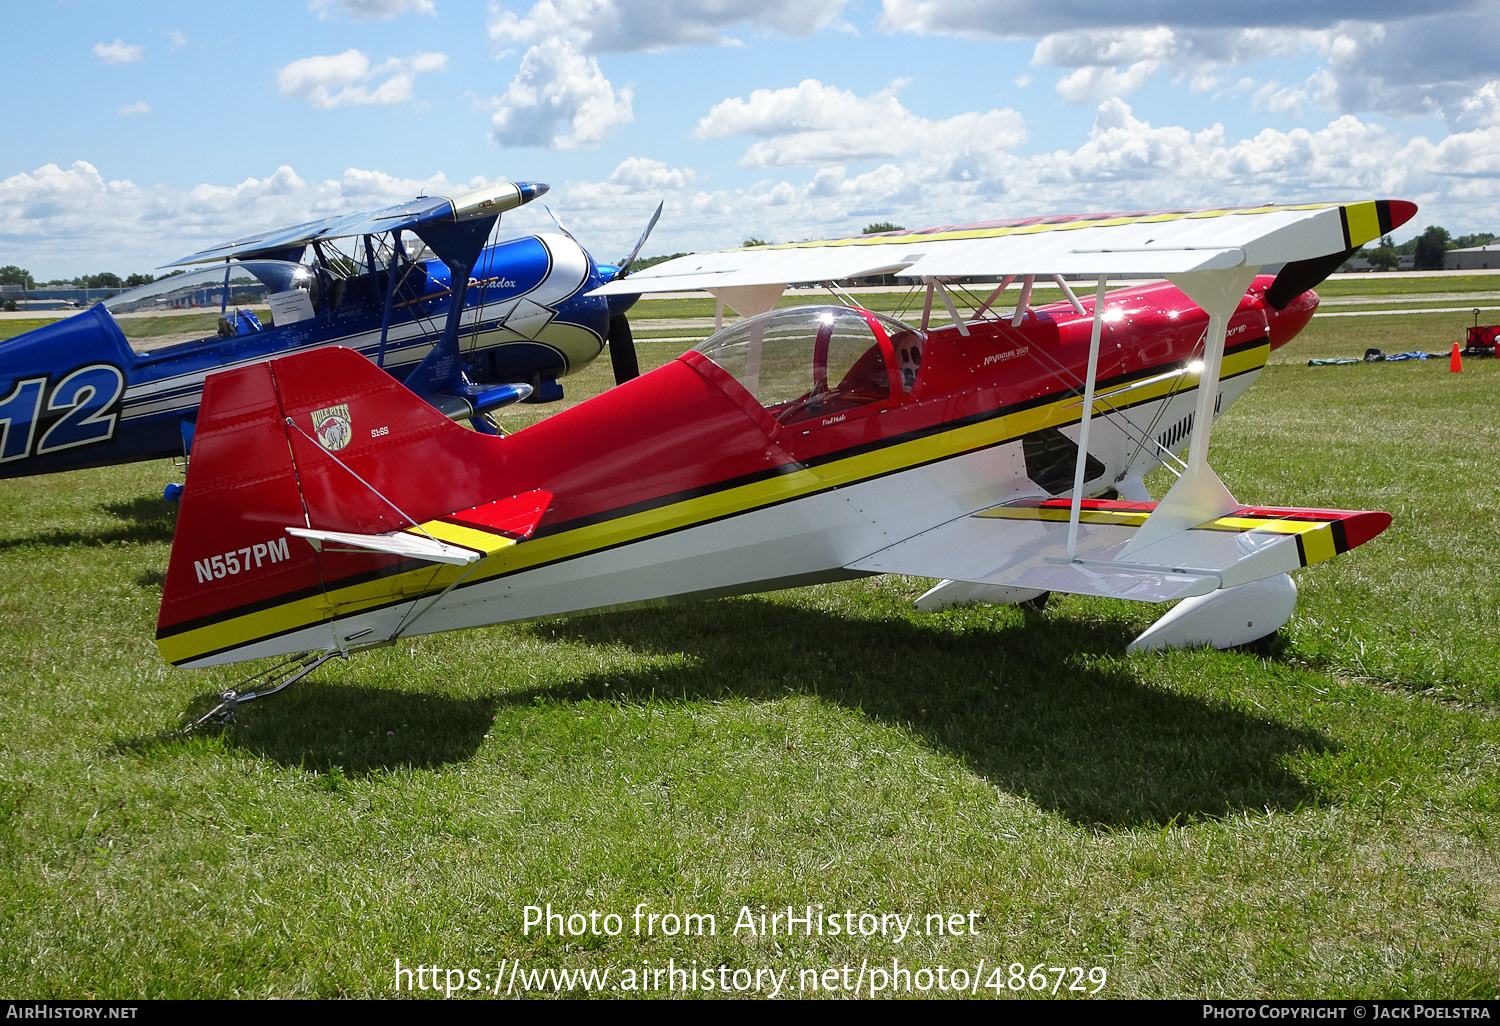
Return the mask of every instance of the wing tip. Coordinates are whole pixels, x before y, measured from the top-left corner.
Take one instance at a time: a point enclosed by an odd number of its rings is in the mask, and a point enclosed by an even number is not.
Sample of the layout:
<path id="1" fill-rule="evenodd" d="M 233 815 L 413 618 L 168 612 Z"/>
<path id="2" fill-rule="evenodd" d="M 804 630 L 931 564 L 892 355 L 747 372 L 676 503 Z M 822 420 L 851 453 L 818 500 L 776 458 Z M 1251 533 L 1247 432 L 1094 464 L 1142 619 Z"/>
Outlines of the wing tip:
<path id="1" fill-rule="evenodd" d="M 1382 533 L 1392 522 L 1391 514 L 1379 511 L 1363 511 L 1351 514 L 1342 521 L 1346 549 L 1352 549 L 1372 539 Z"/>

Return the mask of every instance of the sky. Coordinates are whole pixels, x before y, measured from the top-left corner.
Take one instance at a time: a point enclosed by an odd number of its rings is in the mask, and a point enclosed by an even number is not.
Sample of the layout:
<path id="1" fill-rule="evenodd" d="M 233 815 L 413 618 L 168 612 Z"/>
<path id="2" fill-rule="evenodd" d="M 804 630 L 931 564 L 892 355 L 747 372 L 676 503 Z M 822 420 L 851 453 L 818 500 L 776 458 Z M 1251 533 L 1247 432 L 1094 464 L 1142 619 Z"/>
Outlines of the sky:
<path id="1" fill-rule="evenodd" d="M 877 221 L 914 228 L 1044 214 L 1377 198 L 1411 199 L 1421 208 L 1397 242 L 1437 223 L 1456 235 L 1500 229 L 1500 2 L 1113 0 L 531 0 L 485 4 L 455 0 L 258 0 L 253 4 L 35 0 L 6 7 L 0 107 L 0 265 L 21 265 L 40 281 L 102 271 L 147 272 L 189 252 L 269 228 L 507 180 L 548 182 L 553 213 L 601 261 L 626 253 L 659 201 L 666 207 L 646 254 L 730 248 L 751 237 L 777 242 L 852 234 Z M 506 235 L 552 228 L 536 204 L 505 216 Z"/>

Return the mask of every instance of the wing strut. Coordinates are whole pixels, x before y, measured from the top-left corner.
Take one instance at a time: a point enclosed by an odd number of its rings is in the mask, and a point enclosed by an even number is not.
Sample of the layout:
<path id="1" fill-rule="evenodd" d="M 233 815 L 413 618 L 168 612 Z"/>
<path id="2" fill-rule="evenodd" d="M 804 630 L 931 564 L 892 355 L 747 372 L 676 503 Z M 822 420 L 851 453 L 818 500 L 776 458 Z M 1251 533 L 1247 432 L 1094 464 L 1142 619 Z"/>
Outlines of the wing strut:
<path id="1" fill-rule="evenodd" d="M 1205 339 L 1204 366 L 1200 374 L 1187 467 L 1150 516 L 1120 554 L 1123 559 L 1170 535 L 1225 515 L 1239 505 L 1207 462 L 1210 433 L 1219 398 L 1219 384 L 1228 323 L 1259 268 L 1240 266 L 1219 270 L 1196 271 L 1168 276 L 1169 280 L 1210 315 Z"/>
<path id="2" fill-rule="evenodd" d="M 1087 460 L 1089 428 L 1094 414 L 1094 399 L 1097 380 L 1098 359 L 1101 341 L 1107 276 L 1101 273 L 1097 279 L 1084 398 L 1079 430 L 1078 445 L 1067 539 L 1067 556 L 1069 563 L 1076 560 L 1077 540 Z M 1028 293 L 1032 279 L 1027 276 L 1025 289 Z"/>
<path id="3" fill-rule="evenodd" d="M 1053 274 L 1053 280 L 1062 292 L 1074 311 L 1079 315 L 1083 315 L 1085 311 L 1078 299 L 1063 276 L 1059 274 Z"/>
<path id="4" fill-rule="evenodd" d="M 979 319 L 988 310 L 1015 279 L 1015 275 L 1007 275 L 974 313 L 974 319 Z"/>
<path id="5" fill-rule="evenodd" d="M 930 297 L 935 292 L 943 302 L 953 322 L 962 336 L 967 337 L 971 334 L 969 329 L 942 280 L 934 277 L 926 277 L 922 280 L 927 286 L 929 299 L 924 315 L 924 328 L 928 312 L 930 312 Z"/>
<path id="6" fill-rule="evenodd" d="M 390 322 L 394 298 L 397 287 L 397 272 L 403 251 L 400 240 L 401 228 L 396 228 L 391 232 L 392 242 L 391 254 L 387 267 L 388 288 L 382 313 L 380 341 L 375 364 L 383 368 L 387 347 Z M 374 262 L 372 257 L 372 275 Z"/>
<path id="7" fill-rule="evenodd" d="M 1021 292 L 1014 310 L 1011 322 L 1011 327 L 1018 327 L 1022 322 L 1030 306 L 1030 300 L 1035 278 L 1034 275 L 1026 275 L 1023 280 Z"/>

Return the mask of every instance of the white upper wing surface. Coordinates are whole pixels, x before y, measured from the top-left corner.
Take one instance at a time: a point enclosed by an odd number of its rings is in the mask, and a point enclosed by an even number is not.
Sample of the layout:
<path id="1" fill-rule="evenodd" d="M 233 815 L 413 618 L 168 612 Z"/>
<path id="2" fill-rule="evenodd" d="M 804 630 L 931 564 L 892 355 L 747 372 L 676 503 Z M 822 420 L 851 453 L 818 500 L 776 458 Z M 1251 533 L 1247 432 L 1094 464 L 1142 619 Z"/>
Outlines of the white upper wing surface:
<path id="1" fill-rule="evenodd" d="M 1159 275 L 1259 266 L 1331 257 L 1373 240 L 1410 218 L 1416 208 L 1403 200 L 1105 214 L 1067 215 L 896 232 L 696 254 L 663 262 L 607 284 L 594 294 L 728 288 L 844 279 L 883 272 L 914 278 L 971 275 L 1141 273 Z"/>

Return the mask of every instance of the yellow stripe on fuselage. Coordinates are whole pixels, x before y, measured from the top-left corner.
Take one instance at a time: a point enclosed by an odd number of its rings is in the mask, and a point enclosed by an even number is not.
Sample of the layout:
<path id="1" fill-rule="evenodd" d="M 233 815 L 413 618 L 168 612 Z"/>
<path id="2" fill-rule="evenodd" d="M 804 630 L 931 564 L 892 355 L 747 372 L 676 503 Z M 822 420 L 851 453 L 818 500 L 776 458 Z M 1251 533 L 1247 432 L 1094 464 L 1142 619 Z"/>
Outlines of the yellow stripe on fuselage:
<path id="1" fill-rule="evenodd" d="M 477 567 L 426 566 L 263 609 L 159 639 L 158 646 L 168 661 L 179 663 L 269 637 L 399 601 L 441 591 L 466 572 L 469 584 L 624 545 L 685 527 L 689 527 L 1008 442 L 1045 428 L 1078 423 L 1080 406 L 1073 394 L 1061 394 L 1051 403 L 805 468 L 556 533 L 530 537 L 524 545 L 503 546 Z M 1131 393 L 1132 406 L 1196 388 L 1195 374 L 1172 377 Z M 1264 367 L 1270 348 L 1263 344 L 1225 355 L 1222 373 L 1225 378 Z M 457 526 L 434 521 L 423 525 L 434 537 L 472 548 L 480 547 L 444 534 Z"/>

